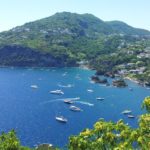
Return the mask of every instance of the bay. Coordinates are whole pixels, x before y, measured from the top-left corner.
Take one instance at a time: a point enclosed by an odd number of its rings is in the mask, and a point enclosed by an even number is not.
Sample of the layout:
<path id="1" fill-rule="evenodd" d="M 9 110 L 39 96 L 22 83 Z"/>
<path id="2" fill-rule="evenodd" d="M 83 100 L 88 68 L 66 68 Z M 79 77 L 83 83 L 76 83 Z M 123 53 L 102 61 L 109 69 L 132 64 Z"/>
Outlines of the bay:
<path id="1" fill-rule="evenodd" d="M 95 72 L 91 70 L 87 70 L 79 68 L 0 68 L 0 131 L 8 131 L 12 129 L 15 129 L 19 138 L 21 139 L 21 143 L 24 145 L 33 147 L 34 146 L 41 143 L 51 143 L 60 147 L 62 147 L 67 144 L 69 136 L 77 134 L 85 128 L 92 128 L 94 123 L 100 118 L 103 118 L 107 121 L 119 121 L 117 120 L 122 119 L 127 123 L 134 128 L 137 127 L 138 116 L 144 112 L 141 109 L 141 104 L 143 100 L 146 96 L 150 95 L 150 90 L 144 87 L 142 87 L 133 82 L 126 80 L 129 86 L 125 88 L 118 88 L 111 86 L 105 86 L 97 84 L 93 84 L 90 80 L 90 78 Z M 79 107 L 84 111 L 78 112 L 74 112 L 69 110 L 69 106 L 62 101 L 67 98 L 76 98 L 79 97 L 80 99 L 74 101 L 74 105 Z M 55 116 L 62 115 L 68 119 L 68 123 L 63 124 L 55 120 Z M 121 113 L 123 111 L 127 109 L 130 109 L 135 117 L 135 119 L 131 119 Z M 59 89 L 64 92 L 64 95 L 53 95 L 49 93 L 49 91 Z M 96 97 L 101 97 L 106 98 L 102 101 L 96 100 Z M 39 87 L 37 89 L 31 88 L 31 85 L 36 85 Z M 92 92 L 88 92 L 89 89 L 94 91 Z M 108 79 L 111 84 L 111 79 Z M 129 90 L 131 87 L 133 91 Z"/>

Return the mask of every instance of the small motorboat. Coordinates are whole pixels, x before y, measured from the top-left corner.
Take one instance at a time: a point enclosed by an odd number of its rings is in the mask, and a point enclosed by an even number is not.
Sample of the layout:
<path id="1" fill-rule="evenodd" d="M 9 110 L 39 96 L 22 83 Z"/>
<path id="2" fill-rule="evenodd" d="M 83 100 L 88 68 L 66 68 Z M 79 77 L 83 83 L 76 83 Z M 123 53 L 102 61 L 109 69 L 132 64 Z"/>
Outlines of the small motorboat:
<path id="1" fill-rule="evenodd" d="M 91 89 L 87 89 L 87 92 L 92 93 L 94 91 Z"/>
<path id="2" fill-rule="evenodd" d="M 128 118 L 134 118 L 136 117 L 132 115 L 128 115 Z"/>
<path id="3" fill-rule="evenodd" d="M 39 145 L 33 145 L 35 146 L 35 150 L 48 149 L 53 149 L 53 145 L 48 143 L 44 143 Z"/>
<path id="4" fill-rule="evenodd" d="M 106 98 L 99 97 L 95 98 L 98 100 L 102 100 L 101 101 L 105 99 Z"/>
<path id="5" fill-rule="evenodd" d="M 65 93 L 61 90 L 53 90 L 55 91 L 50 91 L 51 94 L 63 95 Z"/>
<path id="6" fill-rule="evenodd" d="M 66 72 L 62 74 L 62 76 L 66 76 L 67 74 L 67 72 Z"/>
<path id="7" fill-rule="evenodd" d="M 69 104 L 73 104 L 73 101 L 68 99 L 69 100 L 65 99 L 67 100 L 64 100 L 64 103 Z"/>
<path id="8" fill-rule="evenodd" d="M 133 88 L 129 88 L 130 91 L 133 91 Z"/>
<path id="9" fill-rule="evenodd" d="M 70 88 L 74 86 L 71 84 L 64 85 L 58 84 L 59 87 L 68 88 Z"/>
<path id="10" fill-rule="evenodd" d="M 78 74 L 74 77 L 78 80 L 81 80 L 81 78 L 79 74 Z"/>
<path id="11" fill-rule="evenodd" d="M 127 115 L 125 114 L 129 114 L 133 111 L 129 110 L 125 110 L 121 113 Z"/>
<path id="12" fill-rule="evenodd" d="M 78 107 L 72 105 L 71 107 L 70 105 L 70 110 L 75 111 L 80 111 L 82 110 Z"/>
<path id="13" fill-rule="evenodd" d="M 67 123 L 68 120 L 62 116 L 57 116 L 55 119 L 60 122 L 65 123 Z"/>
<path id="14" fill-rule="evenodd" d="M 34 89 L 37 89 L 39 87 L 36 85 L 31 85 L 30 87 Z"/>

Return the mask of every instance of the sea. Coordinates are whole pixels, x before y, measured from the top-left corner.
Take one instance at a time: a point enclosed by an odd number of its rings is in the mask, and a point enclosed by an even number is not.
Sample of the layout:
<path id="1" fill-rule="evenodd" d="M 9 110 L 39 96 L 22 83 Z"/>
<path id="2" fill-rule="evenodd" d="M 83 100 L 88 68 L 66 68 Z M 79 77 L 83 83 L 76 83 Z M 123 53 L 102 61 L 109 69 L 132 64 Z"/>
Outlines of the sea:
<path id="1" fill-rule="evenodd" d="M 18 137 L 23 145 L 33 147 L 42 143 L 50 143 L 58 147 L 64 147 L 67 145 L 69 136 L 73 135 L 77 135 L 86 128 L 92 129 L 95 122 L 102 118 L 106 121 L 113 121 L 115 122 L 121 119 L 135 129 L 138 125 L 138 121 L 139 115 L 146 112 L 141 109 L 142 102 L 145 97 L 150 95 L 150 89 L 141 86 L 127 79 L 128 87 L 124 88 L 117 88 L 112 86 L 112 79 L 107 78 L 111 86 L 106 86 L 102 84 L 96 84 L 91 81 L 90 77 L 94 75 L 95 71 L 81 68 L 19 68 L 10 67 L 6 68 L 0 68 L 0 132 L 7 132 L 15 128 Z M 70 105 L 63 102 L 66 99 L 71 99 L 75 103 L 71 104 L 78 107 L 83 111 L 75 112 L 69 109 Z M 56 120 L 56 116 L 64 116 L 69 121 L 66 123 L 61 123 Z M 125 110 L 131 110 L 135 118 L 128 118 L 127 115 L 121 114 Z M 49 92 L 54 90 L 61 90 L 65 93 L 61 95 L 52 94 Z M 97 96 L 105 99 L 103 100 L 96 100 Z M 36 85 L 36 88 L 31 87 Z"/>

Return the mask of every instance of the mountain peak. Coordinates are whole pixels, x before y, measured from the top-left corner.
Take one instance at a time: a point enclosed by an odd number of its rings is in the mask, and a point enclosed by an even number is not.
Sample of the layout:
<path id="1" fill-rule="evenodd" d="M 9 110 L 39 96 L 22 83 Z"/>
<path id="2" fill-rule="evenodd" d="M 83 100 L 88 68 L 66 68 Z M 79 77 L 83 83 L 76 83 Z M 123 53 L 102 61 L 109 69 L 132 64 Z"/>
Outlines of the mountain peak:
<path id="1" fill-rule="evenodd" d="M 114 34 L 136 35 L 141 36 L 146 35 L 150 35 L 150 32 L 146 30 L 134 28 L 121 21 L 117 21 L 105 22 L 91 14 L 85 13 L 86 14 L 81 14 L 66 12 L 59 12 L 49 17 L 32 22 L 27 23 L 21 26 L 14 28 L 13 29 L 6 32 L 4 32 L 0 33 L 0 46 L 8 44 L 9 45 L 15 44 L 16 45 L 24 45 L 31 48 L 40 49 L 49 49 L 50 46 L 55 44 L 58 45 L 69 46 L 67 45 L 72 44 L 80 39 L 84 40 L 85 41 L 90 40 L 88 39 L 93 40 L 101 38 L 102 36 L 106 36 Z"/>

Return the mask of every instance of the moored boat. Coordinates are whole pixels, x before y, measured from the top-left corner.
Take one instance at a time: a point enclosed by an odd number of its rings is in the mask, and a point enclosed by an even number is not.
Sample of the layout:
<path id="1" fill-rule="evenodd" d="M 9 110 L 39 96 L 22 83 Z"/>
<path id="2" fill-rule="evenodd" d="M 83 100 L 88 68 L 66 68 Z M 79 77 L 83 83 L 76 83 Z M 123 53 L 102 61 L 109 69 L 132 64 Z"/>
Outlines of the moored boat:
<path id="1" fill-rule="evenodd" d="M 132 115 L 128 115 L 128 118 L 134 118 L 136 117 Z"/>
<path id="2" fill-rule="evenodd" d="M 78 107 L 72 105 L 71 107 L 70 105 L 70 110 L 75 111 L 80 111 L 82 110 Z"/>
<path id="3" fill-rule="evenodd" d="M 35 150 L 48 149 L 53 149 L 53 145 L 48 143 L 42 143 L 44 144 L 36 145 L 35 146 Z"/>
<path id="4" fill-rule="evenodd" d="M 67 123 L 68 120 L 62 116 L 57 116 L 55 119 L 60 122 L 65 123 Z"/>
<path id="5" fill-rule="evenodd" d="M 101 101 L 105 99 L 106 98 L 99 97 L 95 98 L 98 100 L 102 100 Z"/>
<path id="6" fill-rule="evenodd" d="M 129 114 L 133 111 L 129 110 L 125 110 L 121 113 L 124 114 Z"/>
<path id="7" fill-rule="evenodd" d="M 59 87 L 66 88 L 70 88 L 74 86 L 75 85 L 69 84 L 66 85 L 58 84 Z"/>
<path id="8" fill-rule="evenodd" d="M 87 92 L 92 93 L 94 91 L 91 89 L 87 89 Z"/>
<path id="9" fill-rule="evenodd" d="M 37 89 L 39 87 L 36 85 L 31 85 L 30 87 L 34 89 Z"/>
<path id="10" fill-rule="evenodd" d="M 71 100 L 66 100 L 68 99 L 64 100 L 64 103 L 69 104 L 73 104 L 73 101 Z"/>

